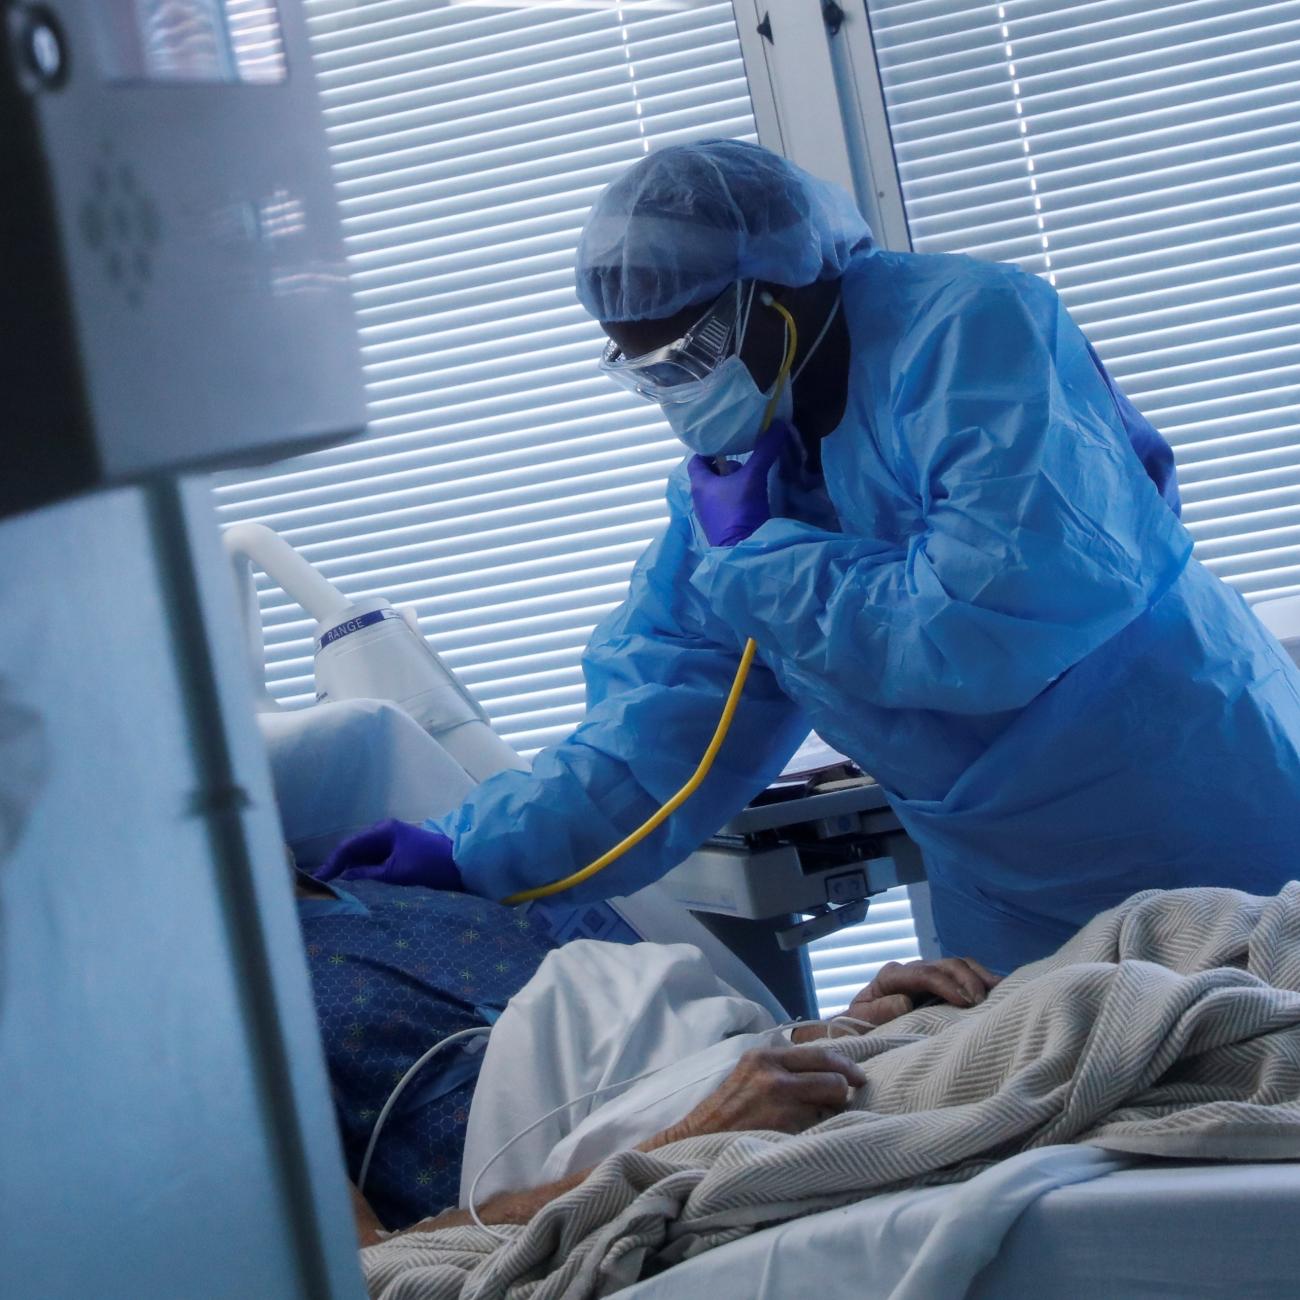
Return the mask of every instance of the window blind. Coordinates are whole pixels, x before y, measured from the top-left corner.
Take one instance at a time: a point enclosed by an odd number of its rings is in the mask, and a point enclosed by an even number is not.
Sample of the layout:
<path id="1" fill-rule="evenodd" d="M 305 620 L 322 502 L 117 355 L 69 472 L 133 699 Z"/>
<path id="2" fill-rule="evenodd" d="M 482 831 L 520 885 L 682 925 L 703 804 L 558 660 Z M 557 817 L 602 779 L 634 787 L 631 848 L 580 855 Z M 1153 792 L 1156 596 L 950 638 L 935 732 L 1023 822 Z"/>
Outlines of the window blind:
<path id="1" fill-rule="evenodd" d="M 603 338 L 573 297 L 572 266 L 580 223 L 599 190 L 653 145 L 713 135 L 753 139 L 755 126 L 730 3 L 495 5 L 399 0 L 307 0 L 306 8 L 359 311 L 372 426 L 364 440 L 218 482 L 218 511 L 223 522 L 255 520 L 275 528 L 346 594 L 379 594 L 414 609 L 426 636 L 476 694 L 503 735 L 525 754 L 559 740 L 580 720 L 584 698 L 578 657 L 595 622 L 622 597 L 632 564 L 664 520 L 663 480 L 682 452 L 656 410 L 609 384 L 594 368 Z M 884 961 L 916 955 L 906 891 L 873 905 L 868 923 L 819 942 L 812 956 L 822 1005 L 838 1010 Z M 263 579 L 260 591 L 269 688 L 286 705 L 312 699 L 312 623 Z"/>
<path id="2" fill-rule="evenodd" d="M 855 994 L 867 984 L 886 963 L 916 959 L 920 954 L 907 887 L 899 886 L 873 897 L 869 905 L 867 920 L 816 941 L 808 947 L 820 1015 L 828 1016 L 844 1011 Z"/>
<path id="3" fill-rule="evenodd" d="M 1089 0 L 866 0 L 913 246 L 919 252 L 963 252 L 1016 263 L 1049 277 L 1126 392 L 1175 445 L 1188 525 L 1202 562 L 1252 600 L 1300 593 L 1300 259 L 1294 254 L 1300 225 L 1300 7 L 1298 0 Z"/>
<path id="4" fill-rule="evenodd" d="M 614 387 L 595 368 L 603 337 L 573 297 L 573 258 L 581 223 L 597 192 L 652 146 L 707 136 L 755 137 L 752 111 L 730 3 L 657 0 L 639 3 L 497 4 L 423 0 L 306 0 L 314 69 L 320 86 L 359 314 L 371 425 L 364 440 L 220 480 L 215 490 L 221 522 L 257 520 L 277 530 L 348 595 L 376 594 L 412 608 L 430 641 L 478 697 L 502 734 L 526 754 L 563 737 L 582 716 L 579 653 L 596 621 L 622 597 L 632 564 L 664 521 L 663 482 L 682 451 L 654 407 Z M 264 584 L 259 594 L 266 638 L 269 688 L 285 704 L 311 700 L 311 622 L 276 589 Z"/>

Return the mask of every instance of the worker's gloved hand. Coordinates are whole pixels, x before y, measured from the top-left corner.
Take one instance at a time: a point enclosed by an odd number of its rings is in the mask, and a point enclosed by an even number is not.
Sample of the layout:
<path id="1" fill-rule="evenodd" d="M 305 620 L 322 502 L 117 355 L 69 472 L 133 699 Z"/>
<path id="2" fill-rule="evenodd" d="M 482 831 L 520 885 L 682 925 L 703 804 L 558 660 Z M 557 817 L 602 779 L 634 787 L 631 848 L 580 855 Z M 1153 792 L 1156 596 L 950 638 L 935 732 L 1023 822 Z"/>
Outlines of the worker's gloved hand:
<path id="1" fill-rule="evenodd" d="M 791 432 L 788 425 L 775 420 L 767 431 L 761 435 L 749 459 L 741 466 L 727 460 L 730 471 L 719 474 L 712 460 L 696 454 L 688 464 L 695 513 L 711 546 L 731 546 L 746 539 L 762 524 L 772 517 L 768 493 L 768 476 Z"/>
<path id="2" fill-rule="evenodd" d="M 327 881 L 339 878 L 350 880 L 366 879 L 401 885 L 417 885 L 440 890 L 464 892 L 464 884 L 453 858 L 451 840 L 437 831 L 391 818 L 379 823 L 343 842 L 315 874 L 317 879 Z"/>

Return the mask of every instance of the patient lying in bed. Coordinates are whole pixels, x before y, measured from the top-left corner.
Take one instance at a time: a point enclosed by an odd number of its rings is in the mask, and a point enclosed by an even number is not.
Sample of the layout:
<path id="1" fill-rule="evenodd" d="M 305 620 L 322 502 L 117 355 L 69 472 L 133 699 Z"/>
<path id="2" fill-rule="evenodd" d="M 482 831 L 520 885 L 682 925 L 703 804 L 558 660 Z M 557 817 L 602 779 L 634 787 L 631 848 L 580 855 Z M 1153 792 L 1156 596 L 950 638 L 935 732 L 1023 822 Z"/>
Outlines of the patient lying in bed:
<path id="1" fill-rule="evenodd" d="M 298 905 L 339 1125 L 350 1175 L 355 1181 L 377 1114 L 397 1081 L 429 1046 L 460 1029 L 494 1024 L 555 948 L 527 915 L 474 896 L 363 881 L 332 888 L 298 874 Z M 735 995 L 707 971 L 663 976 L 656 1018 L 676 1021 L 629 1053 L 626 1042 L 616 1049 L 617 1067 L 598 1061 L 599 1050 L 581 1024 L 569 1015 L 568 1061 L 552 1059 L 550 1086 L 539 1091 L 540 1055 L 554 1058 L 564 1033 L 554 1008 L 520 1002 L 501 1029 L 509 1050 L 529 1061 L 531 1111 L 506 1111 L 495 1122 L 510 1136 L 539 1109 L 579 1096 L 593 1077 L 606 1084 L 628 1080 L 632 1061 L 658 1068 L 731 1035 L 727 1075 L 679 1103 L 679 1116 L 627 1147 L 653 1150 L 687 1136 L 758 1129 L 796 1133 L 842 1110 L 863 1076 L 857 1066 L 816 1040 L 827 1037 L 828 1025 L 807 1024 L 777 1035 L 765 1011 Z M 424 1066 L 386 1124 L 369 1169 L 364 1198 L 356 1197 L 362 1242 L 373 1240 L 379 1228 L 401 1229 L 442 1212 L 440 1224 L 463 1222 L 461 1168 L 471 1111 L 484 1059 L 480 1041 Z M 955 960 L 889 965 L 857 996 L 846 1014 L 864 1025 L 882 1025 L 930 999 L 968 1007 L 981 1002 L 997 979 L 975 963 Z M 518 1181 L 477 1207 L 486 1222 L 520 1222 L 584 1178 L 582 1169 L 547 1181 L 539 1154 L 533 1164 L 524 1152 L 509 1165 Z M 663 960 L 665 972 L 683 969 L 681 945 L 658 952 L 583 941 L 585 973 L 602 960 L 614 971 L 635 951 L 634 969 L 645 975 Z M 609 1002 L 605 1019 L 637 1013 L 613 986 L 617 979 L 594 974 Z M 549 996 L 593 1009 L 592 991 L 550 987 Z M 574 1130 L 577 1113 L 537 1135 L 545 1144 Z M 494 1078 L 521 1073 L 508 1056 Z M 753 1046 L 741 1055 L 741 1029 L 752 1029 Z M 711 1011 L 726 1002 L 723 1021 Z"/>
<path id="2" fill-rule="evenodd" d="M 469 1291 L 552 1300 L 591 1300 L 763 1228 L 888 1191 L 961 1181 L 1015 1155 L 1074 1143 L 1144 1158 L 1300 1161 L 1300 884 L 1290 883 L 1274 898 L 1221 889 L 1148 891 L 1095 918 L 1054 955 L 1011 973 L 975 1005 L 924 1005 L 867 1032 L 835 1039 L 834 1051 L 859 1067 L 866 1082 L 826 1118 L 793 1134 L 774 1127 L 739 1132 L 727 1126 L 727 1103 L 741 1095 L 745 1076 L 782 1076 L 780 1058 L 755 1058 L 695 1116 L 721 1116 L 721 1124 L 611 1147 L 576 1184 L 547 1203 L 498 1201 L 501 1225 L 486 1231 L 450 1216 L 366 1248 L 361 1255 L 370 1292 L 378 1299 L 437 1300 Z M 550 1031 L 581 1043 L 561 1018 L 566 999 L 537 997 L 535 979 L 505 1013 L 488 1049 L 481 1088 L 503 1095 L 532 1086 L 525 1070 L 492 1079 L 518 1039 L 528 1060 Z M 621 1103 L 605 1102 L 560 1141 L 576 1176 L 585 1132 Z M 685 1084 L 705 1076 L 731 1038 L 676 1064 Z M 541 974 L 573 957 L 602 968 L 604 946 L 571 945 L 545 958 Z M 650 1103 L 673 1101 L 676 1084 L 660 1086 L 663 1069 L 619 1096 L 630 1106 L 644 1088 L 658 1088 Z M 650 997 L 632 1008 L 658 1038 L 675 1031 Z M 553 1022 L 532 1028 L 522 1019 L 505 1035 L 506 1019 L 529 1007 L 553 1012 Z M 600 968 L 589 998 L 608 1019 L 626 999 L 605 998 Z M 686 947 L 647 945 L 645 954 L 625 948 L 623 960 L 654 967 L 656 954 Z M 587 1037 L 594 1056 L 606 1056 L 608 1035 L 593 1020 Z M 828 1068 L 837 1086 L 853 1082 L 848 1071 Z"/>

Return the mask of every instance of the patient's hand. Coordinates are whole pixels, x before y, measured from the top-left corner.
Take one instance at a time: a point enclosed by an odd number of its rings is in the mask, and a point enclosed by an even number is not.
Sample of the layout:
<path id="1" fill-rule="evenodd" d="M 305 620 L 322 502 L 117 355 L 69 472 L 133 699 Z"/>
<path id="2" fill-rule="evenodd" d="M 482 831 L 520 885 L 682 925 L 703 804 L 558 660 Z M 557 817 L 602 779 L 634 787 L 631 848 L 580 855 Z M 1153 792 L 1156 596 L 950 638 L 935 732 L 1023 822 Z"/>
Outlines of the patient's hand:
<path id="1" fill-rule="evenodd" d="M 865 1083 L 865 1075 L 857 1065 L 827 1047 L 799 1047 L 756 1048 L 745 1053 L 722 1084 L 681 1121 L 642 1146 L 646 1151 L 690 1136 L 727 1131 L 766 1130 L 795 1133 L 845 1109 L 853 1090 Z"/>
<path id="2" fill-rule="evenodd" d="M 883 1024 L 911 1011 L 921 1001 L 931 997 L 958 1007 L 971 1007 L 981 1002 L 1001 979 L 971 958 L 946 958 L 941 960 L 904 963 L 888 962 L 870 983 L 856 995 L 846 1013 L 848 1017 L 873 1025 Z"/>
<path id="3" fill-rule="evenodd" d="M 981 1003 L 1001 978 L 971 958 L 946 958 L 937 960 L 886 964 L 872 981 L 857 994 L 844 1016 L 870 1027 L 881 1026 L 909 1012 L 926 1000 L 940 1000 L 959 1007 L 970 1007 Z M 805 1043 L 827 1037 L 830 1027 L 822 1022 L 798 1026 L 792 1033 L 792 1042 Z"/>

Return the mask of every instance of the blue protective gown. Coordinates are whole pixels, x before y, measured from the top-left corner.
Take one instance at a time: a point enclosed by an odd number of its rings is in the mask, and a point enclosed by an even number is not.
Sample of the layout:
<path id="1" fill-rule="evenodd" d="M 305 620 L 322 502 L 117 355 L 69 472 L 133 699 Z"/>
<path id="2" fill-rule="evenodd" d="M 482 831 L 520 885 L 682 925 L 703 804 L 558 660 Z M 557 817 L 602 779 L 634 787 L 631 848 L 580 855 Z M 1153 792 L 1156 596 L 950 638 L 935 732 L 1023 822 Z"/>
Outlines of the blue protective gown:
<path id="1" fill-rule="evenodd" d="M 810 725 L 877 778 L 928 862 L 937 930 L 944 947 L 1004 971 L 1049 952 L 1093 915 L 1143 888 L 1213 884 L 1271 893 L 1292 876 L 1300 818 L 1300 674 L 1238 596 L 1192 560 L 1166 444 L 1115 388 L 1049 285 L 1003 264 L 863 250 L 842 279 L 851 353 L 848 410 L 821 445 L 823 478 L 807 472 L 793 448 L 773 486 L 775 517 L 734 549 L 710 549 L 693 517 L 684 466 L 669 481 L 670 525 L 637 566 L 627 601 L 597 628 L 584 659 L 590 711 L 571 738 L 538 756 L 533 773 L 495 776 L 442 825 L 470 887 L 496 897 L 579 868 L 635 827 L 686 780 L 708 741 L 746 636 L 758 641 L 759 660 L 714 773 L 666 827 L 573 896 L 626 893 L 669 868 L 770 782 Z"/>

